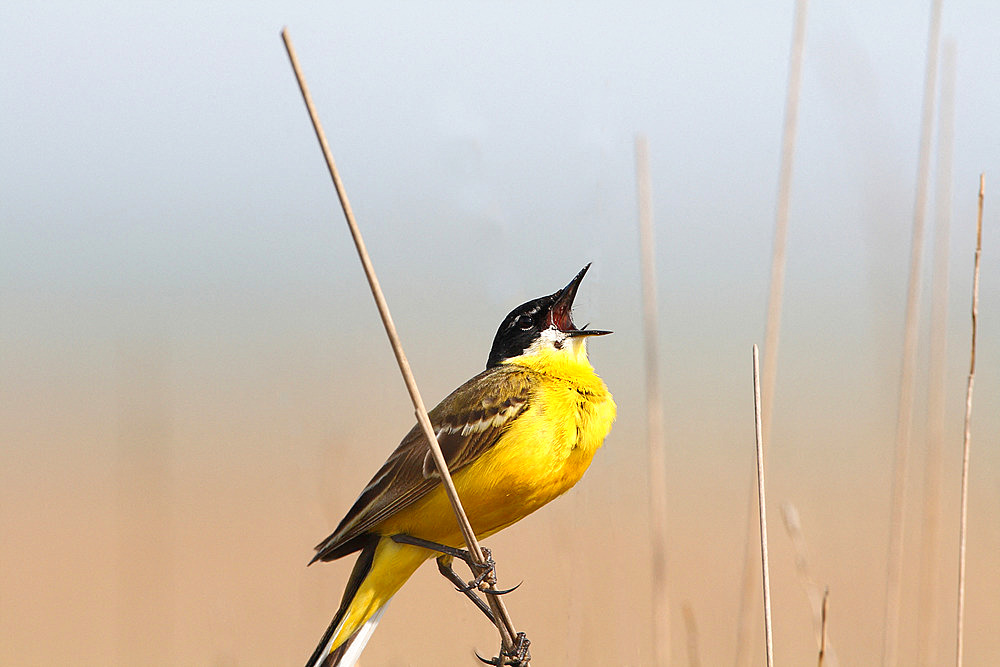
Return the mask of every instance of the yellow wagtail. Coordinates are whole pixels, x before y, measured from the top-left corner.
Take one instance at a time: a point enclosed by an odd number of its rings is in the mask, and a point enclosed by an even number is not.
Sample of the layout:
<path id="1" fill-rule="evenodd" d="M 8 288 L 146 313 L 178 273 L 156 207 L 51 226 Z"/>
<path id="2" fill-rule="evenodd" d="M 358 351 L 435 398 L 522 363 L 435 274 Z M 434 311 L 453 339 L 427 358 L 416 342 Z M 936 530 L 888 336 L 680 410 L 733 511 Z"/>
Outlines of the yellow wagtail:
<path id="1" fill-rule="evenodd" d="M 495 336 L 486 369 L 456 389 L 428 414 L 460 497 L 477 537 L 483 539 L 514 523 L 570 489 L 581 478 L 615 420 L 616 406 L 604 382 L 596 375 L 586 353 L 586 338 L 611 332 L 576 327 L 571 318 L 572 303 L 589 264 L 563 289 L 519 306 L 505 317 Z M 336 615 L 309 662 L 308 667 L 353 667 L 391 598 L 422 562 L 439 552 L 439 564 L 450 571 L 451 556 L 465 543 L 419 424 L 410 431 L 371 480 L 332 535 L 319 544 L 312 562 L 333 560 L 360 551 Z"/>

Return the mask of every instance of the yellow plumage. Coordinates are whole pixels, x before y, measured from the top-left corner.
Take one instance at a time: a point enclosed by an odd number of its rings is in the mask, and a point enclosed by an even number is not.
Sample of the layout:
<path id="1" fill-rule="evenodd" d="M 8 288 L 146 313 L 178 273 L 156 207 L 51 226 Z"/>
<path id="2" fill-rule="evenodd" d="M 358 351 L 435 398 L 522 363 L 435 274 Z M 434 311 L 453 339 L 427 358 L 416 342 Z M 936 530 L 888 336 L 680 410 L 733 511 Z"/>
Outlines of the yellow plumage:
<path id="1" fill-rule="evenodd" d="M 522 367 L 529 388 L 529 408 L 512 422 L 496 444 L 452 477 L 478 539 L 485 538 L 514 523 L 570 489 L 582 477 L 615 420 L 616 406 L 609 391 L 586 358 L 585 339 L 577 339 L 563 351 L 548 349 L 508 360 L 504 363 Z M 371 569 L 349 609 L 333 643 L 333 649 L 349 637 L 398 590 L 423 561 L 437 554 L 428 550 L 381 539 Z M 373 527 L 383 537 L 401 533 L 453 547 L 465 544 L 444 489 L 439 485 L 424 498 Z"/>
<path id="2" fill-rule="evenodd" d="M 615 420 L 616 406 L 608 390 L 587 359 L 586 337 L 609 332 L 576 330 L 567 312 L 586 268 L 564 289 L 513 310 L 499 330 L 488 368 L 451 393 L 429 415 L 463 505 L 478 538 L 486 538 L 521 519 L 570 489 L 584 474 Z M 427 442 L 415 426 L 365 489 L 334 534 L 318 546 L 316 560 L 330 560 L 362 549 L 338 615 L 309 665 L 338 665 L 353 640 L 379 612 L 424 560 L 439 554 L 433 550 L 392 541 L 391 536 L 402 535 L 458 549 L 465 543 L 437 472 L 428 457 Z M 496 352 L 507 349 L 521 350 L 505 356 Z"/>
<path id="3" fill-rule="evenodd" d="M 534 354 L 516 357 L 504 363 L 522 368 L 528 395 L 528 408 L 513 420 L 495 445 L 452 476 L 477 537 L 486 537 L 514 523 L 571 488 L 583 475 L 611 427 L 617 410 L 611 395 L 586 358 L 586 353 L 576 354 L 570 351 L 544 350 Z M 405 533 L 450 546 L 460 546 L 464 543 L 443 488 L 438 487 L 419 502 L 378 525 L 377 530 L 382 535 Z M 584 348 L 586 342 L 579 338 L 572 347 Z"/>

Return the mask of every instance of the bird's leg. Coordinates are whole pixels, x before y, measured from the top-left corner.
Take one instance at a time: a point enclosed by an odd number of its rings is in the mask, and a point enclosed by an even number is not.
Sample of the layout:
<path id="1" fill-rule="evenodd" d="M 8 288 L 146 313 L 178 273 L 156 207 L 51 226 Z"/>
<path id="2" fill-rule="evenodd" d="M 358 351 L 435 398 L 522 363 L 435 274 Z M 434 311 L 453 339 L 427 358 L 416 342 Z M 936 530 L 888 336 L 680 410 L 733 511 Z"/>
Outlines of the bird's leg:
<path id="1" fill-rule="evenodd" d="M 496 624 L 495 617 L 488 604 L 475 593 L 480 590 L 490 595 L 501 595 L 511 592 L 521 585 L 505 590 L 496 590 L 494 587 L 497 581 L 494 562 L 490 549 L 482 547 L 486 563 L 480 566 L 468 551 L 403 534 L 395 534 L 390 537 L 396 543 L 412 545 L 441 553 L 436 559 L 440 573 L 473 602 L 492 623 Z M 510 649 L 502 649 L 498 657 L 488 660 L 477 655 L 484 663 L 504 667 L 520 667 L 530 662 L 529 641 L 524 632 L 518 632 Z M 453 570 L 452 563 L 456 557 L 466 563 L 475 576 L 474 580 L 467 583 Z"/>
<path id="2" fill-rule="evenodd" d="M 490 550 L 484 547 L 483 550 L 486 561 L 483 565 L 478 564 L 468 551 L 413 537 L 406 534 L 395 534 L 390 537 L 394 542 L 416 546 L 441 553 L 450 557 L 460 559 L 468 565 L 475 578 L 468 583 L 462 582 L 456 584 L 460 591 L 468 593 L 475 589 L 486 590 L 496 584 L 495 562 L 492 558 Z M 445 576 L 454 583 L 452 576 L 458 577 L 448 563 L 448 568 L 451 574 Z M 494 594 L 507 594 L 518 587 L 503 591 L 489 591 Z"/>
<path id="3" fill-rule="evenodd" d="M 398 533 L 390 536 L 393 541 L 397 543 L 411 545 L 442 553 L 460 559 L 467 563 L 471 562 L 471 556 L 467 551 L 427 540 L 414 537 L 404 533 Z"/>
<path id="4" fill-rule="evenodd" d="M 483 613 L 487 616 L 491 623 L 496 624 L 494 615 L 488 604 L 481 599 L 474 591 L 474 589 L 466 585 L 459 575 L 455 572 L 451 565 L 453 557 L 449 555 L 443 554 L 436 559 L 439 571 L 443 576 L 456 586 L 456 590 L 466 595 L 477 607 Z"/>

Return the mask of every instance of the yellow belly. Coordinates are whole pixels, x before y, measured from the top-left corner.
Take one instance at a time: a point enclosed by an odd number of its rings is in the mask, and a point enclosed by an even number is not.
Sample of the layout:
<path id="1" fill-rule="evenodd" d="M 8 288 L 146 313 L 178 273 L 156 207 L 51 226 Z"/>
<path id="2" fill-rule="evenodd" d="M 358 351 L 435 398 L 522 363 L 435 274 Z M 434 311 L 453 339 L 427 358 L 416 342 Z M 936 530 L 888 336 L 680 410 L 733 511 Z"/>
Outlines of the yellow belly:
<path id="1" fill-rule="evenodd" d="M 555 351 L 545 351 L 510 361 L 526 369 L 533 379 L 527 409 L 516 418 L 498 442 L 476 459 L 453 474 L 454 482 L 477 536 L 483 538 L 509 526 L 570 489 L 581 478 L 614 422 L 616 407 L 610 394 L 587 360 L 583 338 Z M 332 645 L 337 648 L 383 606 L 422 562 L 433 555 L 432 551 L 383 539 L 376 547 L 371 566 L 347 608 Z M 373 532 L 386 536 L 402 533 L 455 548 L 465 544 L 443 487 L 439 484 L 432 492 L 373 527 Z"/>
<path id="2" fill-rule="evenodd" d="M 477 536 L 486 537 L 518 521 L 568 490 L 582 477 L 614 421 L 616 407 L 606 387 L 587 364 L 588 375 L 568 377 L 546 374 L 532 395 L 529 408 L 517 418 L 498 443 L 473 462 L 453 475 L 455 485 Z M 464 543 L 443 487 L 438 487 L 412 506 L 387 519 L 377 526 L 377 532 L 384 535 L 402 533 L 450 546 L 460 546 Z"/>

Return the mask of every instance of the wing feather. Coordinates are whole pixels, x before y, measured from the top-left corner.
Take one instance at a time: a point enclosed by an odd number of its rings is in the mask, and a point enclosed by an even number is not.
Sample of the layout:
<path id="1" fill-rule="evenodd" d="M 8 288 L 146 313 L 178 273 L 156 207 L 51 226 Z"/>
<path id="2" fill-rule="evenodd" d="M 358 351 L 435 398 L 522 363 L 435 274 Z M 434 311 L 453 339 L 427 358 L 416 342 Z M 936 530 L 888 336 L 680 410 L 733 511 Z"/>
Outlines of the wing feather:
<path id="1" fill-rule="evenodd" d="M 510 424 L 527 408 L 534 383 L 534 373 L 523 367 L 502 364 L 478 374 L 454 391 L 428 414 L 449 469 L 453 475 L 495 445 Z M 367 485 L 334 533 L 316 547 L 317 552 L 313 560 L 334 560 L 357 550 L 358 538 L 385 519 L 415 503 L 440 484 L 440 476 L 435 467 L 426 438 L 419 425 L 415 425 Z"/>

